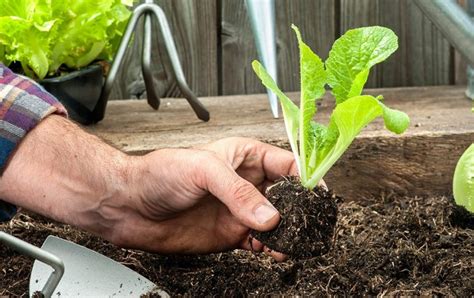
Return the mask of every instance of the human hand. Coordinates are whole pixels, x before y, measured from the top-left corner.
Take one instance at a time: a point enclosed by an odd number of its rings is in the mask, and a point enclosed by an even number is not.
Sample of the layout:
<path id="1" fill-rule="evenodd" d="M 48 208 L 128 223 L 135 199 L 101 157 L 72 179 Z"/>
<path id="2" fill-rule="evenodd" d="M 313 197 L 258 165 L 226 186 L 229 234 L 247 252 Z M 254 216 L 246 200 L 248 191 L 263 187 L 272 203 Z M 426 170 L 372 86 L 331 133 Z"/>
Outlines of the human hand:
<path id="1" fill-rule="evenodd" d="M 2 200 L 61 222 L 67 223 L 98 235 L 120 246 L 164 253 L 207 253 L 239 248 L 250 249 L 249 229 L 268 230 L 278 225 L 279 216 L 260 192 L 269 184 L 282 175 L 296 175 L 294 160 L 290 152 L 251 140 L 239 139 L 227 139 L 196 149 L 169 149 L 156 151 L 144 156 L 129 156 L 106 144 L 96 137 L 85 132 L 63 117 L 52 115 L 43 121 L 24 138 L 7 165 L 0 180 L 0 191 Z M 262 245 L 254 240 L 252 244 L 255 251 L 263 249 Z"/>
<path id="2" fill-rule="evenodd" d="M 240 138 L 225 139 L 196 149 L 166 149 L 153 152 L 143 157 L 135 157 L 133 163 L 139 160 L 140 164 L 135 173 L 131 175 L 134 186 L 128 194 L 129 202 L 122 204 L 126 213 L 119 222 L 113 241 L 122 246 L 137 248 L 163 253 L 205 253 L 221 251 L 237 248 L 252 249 L 256 251 L 266 250 L 258 240 L 249 240 L 249 229 L 270 230 L 279 223 L 279 214 L 262 194 L 266 188 L 283 175 L 296 175 L 297 171 L 293 155 L 289 152 L 279 148 L 253 140 Z M 273 252 L 272 256 L 279 260 L 284 259 L 283 255 Z"/>

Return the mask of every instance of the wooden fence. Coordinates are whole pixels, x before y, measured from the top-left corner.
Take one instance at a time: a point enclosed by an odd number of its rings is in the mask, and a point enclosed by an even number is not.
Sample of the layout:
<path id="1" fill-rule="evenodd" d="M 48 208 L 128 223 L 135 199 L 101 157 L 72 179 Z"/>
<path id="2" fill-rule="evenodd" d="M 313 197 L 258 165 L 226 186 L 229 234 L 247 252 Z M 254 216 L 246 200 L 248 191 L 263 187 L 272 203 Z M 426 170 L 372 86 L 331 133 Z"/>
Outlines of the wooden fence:
<path id="1" fill-rule="evenodd" d="M 399 49 L 389 60 L 374 69 L 368 81 L 368 87 L 384 87 L 459 84 L 465 84 L 465 65 L 442 35 L 410 0 L 276 0 L 277 45 L 279 85 L 286 91 L 299 90 L 298 51 L 294 35 L 290 28 L 291 22 L 299 26 L 305 41 L 324 59 L 335 39 L 348 29 L 361 26 L 380 25 L 391 28 L 399 37 Z M 186 77 L 191 88 L 199 96 L 261 93 L 265 91 L 251 69 L 250 63 L 257 55 L 248 17 L 243 0 L 162 0 L 157 2 L 165 11 L 172 30 Z M 114 86 L 112 98 L 146 98 L 145 90 L 140 68 L 140 38 L 135 38 L 121 71 L 118 82 Z M 158 27 L 154 24 L 154 50 L 152 55 L 155 81 L 161 97 L 173 97 L 180 96 L 179 89 L 170 77 L 170 66 L 158 33 Z"/>

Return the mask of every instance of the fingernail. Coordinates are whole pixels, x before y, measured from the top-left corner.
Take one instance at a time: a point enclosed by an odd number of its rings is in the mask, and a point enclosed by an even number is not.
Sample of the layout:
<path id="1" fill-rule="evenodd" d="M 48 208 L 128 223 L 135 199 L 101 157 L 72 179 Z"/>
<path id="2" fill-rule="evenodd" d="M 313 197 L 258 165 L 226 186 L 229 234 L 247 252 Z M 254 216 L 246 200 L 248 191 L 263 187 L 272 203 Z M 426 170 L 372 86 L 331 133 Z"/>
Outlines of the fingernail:
<path id="1" fill-rule="evenodd" d="M 263 204 L 261 205 L 255 209 L 254 213 L 255 217 L 258 222 L 258 223 L 263 224 L 265 223 L 275 216 L 278 212 L 274 207 L 268 204 Z"/>

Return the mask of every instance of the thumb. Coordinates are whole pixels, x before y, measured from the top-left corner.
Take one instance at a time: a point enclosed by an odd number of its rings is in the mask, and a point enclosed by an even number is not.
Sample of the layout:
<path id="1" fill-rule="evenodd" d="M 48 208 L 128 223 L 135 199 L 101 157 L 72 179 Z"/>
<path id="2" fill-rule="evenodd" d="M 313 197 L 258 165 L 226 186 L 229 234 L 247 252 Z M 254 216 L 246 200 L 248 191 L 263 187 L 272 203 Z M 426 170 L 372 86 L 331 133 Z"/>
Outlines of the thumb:
<path id="1" fill-rule="evenodd" d="M 279 211 L 259 192 L 255 186 L 238 175 L 232 167 L 221 160 L 217 158 L 213 158 L 213 162 L 207 161 L 205 168 L 205 182 L 207 190 L 225 204 L 232 214 L 239 219 L 242 223 L 250 228 L 261 231 L 265 231 L 270 230 L 276 226 L 280 219 Z"/>

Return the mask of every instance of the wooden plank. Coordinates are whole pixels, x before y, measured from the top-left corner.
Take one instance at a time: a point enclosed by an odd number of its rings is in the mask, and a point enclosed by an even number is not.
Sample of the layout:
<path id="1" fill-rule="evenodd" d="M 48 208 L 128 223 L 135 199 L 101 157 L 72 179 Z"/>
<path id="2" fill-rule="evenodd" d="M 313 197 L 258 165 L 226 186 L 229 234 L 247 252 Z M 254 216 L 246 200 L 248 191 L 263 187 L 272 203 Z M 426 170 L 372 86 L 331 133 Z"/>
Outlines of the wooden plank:
<path id="1" fill-rule="evenodd" d="M 406 7 L 408 16 L 407 20 L 400 19 L 402 23 L 407 23 L 406 32 L 407 43 L 406 56 L 407 75 L 411 74 L 411 80 L 407 82 L 410 85 L 418 86 L 423 85 L 429 85 L 452 84 L 454 81 L 454 58 L 451 47 L 447 41 L 437 29 L 413 2 L 405 0 Z M 416 53 L 413 56 L 412 52 Z"/>
<path id="2" fill-rule="evenodd" d="M 464 97 L 465 86 L 399 88 L 367 90 L 369 94 L 383 94 L 388 105 L 405 111 L 411 116 L 411 126 L 403 136 L 396 136 L 383 129 L 383 123 L 379 120 L 368 126 L 361 134 L 343 157 L 328 174 L 326 178 L 329 185 L 338 193 L 352 199 L 381 194 L 379 192 L 416 195 L 436 195 L 450 193 L 452 174 L 457 160 L 463 151 L 474 139 L 474 117 L 470 111 L 472 103 Z M 211 111 L 211 121 L 207 123 L 198 121 L 184 99 L 167 99 L 163 108 L 158 112 L 151 110 L 144 101 L 116 101 L 110 103 L 104 121 L 86 129 L 130 154 L 141 154 L 156 149 L 168 147 L 189 147 L 206 143 L 225 137 L 237 136 L 254 138 L 288 148 L 286 133 L 282 119 L 273 119 L 264 95 L 215 97 L 204 98 L 203 102 Z M 318 120 L 326 124 L 334 101 L 327 96 L 319 107 Z M 295 100 L 300 97 L 298 93 L 290 93 L 290 97 Z"/>
<path id="3" fill-rule="evenodd" d="M 467 68 L 468 64 L 465 58 L 456 50 L 455 51 L 455 66 L 454 83 L 457 85 L 467 85 Z M 466 0 L 458 0 L 457 2 L 465 9 L 467 9 L 467 5 L 468 5 Z"/>
<path id="4" fill-rule="evenodd" d="M 371 25 L 381 25 L 391 28 L 399 37 L 399 49 L 390 59 L 375 68 L 375 73 L 371 75 L 367 86 L 373 87 L 413 86 L 453 84 L 454 80 L 454 61 L 451 47 L 441 34 L 423 14 L 413 2 L 408 0 L 381 0 L 377 1 L 365 0 L 361 1 L 341 0 L 341 33 L 350 28 Z"/>
<path id="5" fill-rule="evenodd" d="M 290 28 L 291 22 L 299 26 L 305 41 L 320 55 L 325 58 L 334 39 L 335 26 L 334 1 L 320 0 L 276 0 L 277 47 L 278 73 L 278 78 L 281 88 L 286 91 L 294 91 L 299 90 L 298 50 L 294 34 Z M 243 0 L 221 0 L 221 57 L 222 95 L 261 93 L 265 90 L 251 68 L 251 61 L 258 58 L 254 40 L 245 6 Z"/>
<path id="6" fill-rule="evenodd" d="M 171 28 L 185 76 L 190 87 L 199 96 L 205 96 L 218 95 L 217 47 L 217 5 L 215 0 L 201 0 L 197 1 L 179 0 L 162 0 L 158 2 L 164 11 Z M 126 62 L 123 66 L 110 98 L 146 98 L 145 88 L 141 72 L 140 58 L 142 38 L 135 38 L 132 47 L 128 52 Z M 152 56 L 154 81 L 161 97 L 167 97 L 180 96 L 180 92 L 172 76 L 171 68 L 157 22 L 153 22 L 153 49 Z M 142 27 L 140 23 L 138 32 L 143 32 Z"/>
<path id="7" fill-rule="evenodd" d="M 454 77 L 455 82 L 453 82 L 457 85 L 467 85 L 467 69 L 468 65 L 466 59 L 457 51 L 455 51 L 455 79 Z"/>

